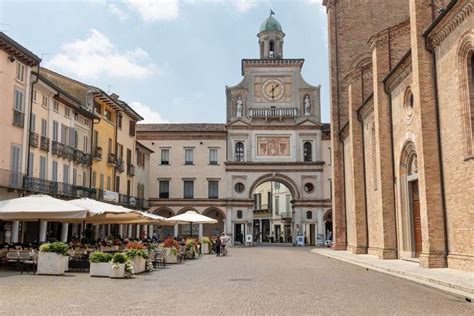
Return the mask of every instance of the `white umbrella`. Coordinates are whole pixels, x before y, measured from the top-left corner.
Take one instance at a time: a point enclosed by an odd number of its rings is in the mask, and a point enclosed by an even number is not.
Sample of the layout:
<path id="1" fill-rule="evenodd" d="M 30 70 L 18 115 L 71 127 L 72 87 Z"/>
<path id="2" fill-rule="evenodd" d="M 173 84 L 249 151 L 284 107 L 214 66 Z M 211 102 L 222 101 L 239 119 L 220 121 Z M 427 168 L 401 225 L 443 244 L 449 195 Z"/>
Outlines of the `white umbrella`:
<path id="1" fill-rule="evenodd" d="M 69 201 L 69 202 L 87 209 L 89 214 L 85 221 L 89 223 L 99 224 L 126 223 L 135 223 L 135 222 L 143 219 L 142 212 L 125 208 L 124 207 L 87 198 L 82 198 Z"/>
<path id="2" fill-rule="evenodd" d="M 200 214 L 194 211 L 186 211 L 188 212 L 182 214 L 171 217 L 166 219 L 168 222 L 176 224 L 184 224 L 188 223 L 190 224 L 190 228 L 191 234 L 192 236 L 192 224 L 210 224 L 217 223 L 217 220 L 214 219 Z"/>
<path id="3" fill-rule="evenodd" d="M 44 219 L 44 220 L 57 221 L 82 220 L 86 218 L 88 211 L 86 208 L 79 206 L 63 200 L 57 199 L 47 195 L 32 195 L 30 196 L 0 201 L 0 220 L 9 220 L 32 221 Z"/>

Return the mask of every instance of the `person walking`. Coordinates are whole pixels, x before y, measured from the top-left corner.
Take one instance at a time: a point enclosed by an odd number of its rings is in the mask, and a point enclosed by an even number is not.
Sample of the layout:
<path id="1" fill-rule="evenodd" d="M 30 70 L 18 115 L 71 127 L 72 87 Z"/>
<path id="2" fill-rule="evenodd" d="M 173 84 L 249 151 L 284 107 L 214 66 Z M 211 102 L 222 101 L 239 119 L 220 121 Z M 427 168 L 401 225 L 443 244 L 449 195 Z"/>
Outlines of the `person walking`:
<path id="1" fill-rule="evenodd" d="M 221 240 L 218 236 L 216 239 L 216 245 L 215 243 L 216 250 L 215 248 L 216 254 L 216 256 L 220 256 L 221 248 Z"/>

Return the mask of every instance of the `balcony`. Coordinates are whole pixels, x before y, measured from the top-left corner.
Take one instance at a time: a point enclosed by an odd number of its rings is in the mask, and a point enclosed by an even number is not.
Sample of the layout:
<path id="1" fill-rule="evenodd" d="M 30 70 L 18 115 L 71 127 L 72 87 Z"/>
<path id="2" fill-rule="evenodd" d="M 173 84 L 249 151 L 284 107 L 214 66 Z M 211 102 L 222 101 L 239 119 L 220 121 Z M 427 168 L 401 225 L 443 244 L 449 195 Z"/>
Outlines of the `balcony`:
<path id="1" fill-rule="evenodd" d="M 13 112 L 13 119 L 12 124 L 15 126 L 22 128 L 24 127 L 24 122 L 25 114 L 22 112 L 14 109 Z"/>
<path id="2" fill-rule="evenodd" d="M 82 163 L 84 155 L 85 155 L 81 150 L 75 149 L 74 152 L 74 162 L 79 163 L 77 164 Z"/>
<path id="3" fill-rule="evenodd" d="M 64 146 L 63 144 L 57 141 L 52 141 L 52 153 L 58 155 L 60 157 L 62 157 L 63 156 Z"/>
<path id="4" fill-rule="evenodd" d="M 281 212 L 280 215 L 281 218 L 284 219 L 291 219 L 292 217 L 292 212 Z"/>
<path id="5" fill-rule="evenodd" d="M 39 146 L 39 135 L 36 133 L 32 131 L 30 131 L 30 135 L 29 140 L 30 146 L 36 148 Z"/>
<path id="6" fill-rule="evenodd" d="M 119 203 L 126 207 L 133 208 L 143 209 L 148 208 L 148 200 L 143 199 L 123 194 L 119 194 Z"/>
<path id="7" fill-rule="evenodd" d="M 15 189 L 21 189 L 23 186 L 23 182 L 24 174 L 17 172 L 12 171 L 3 169 L 0 169 L 0 186 L 3 187 Z"/>
<path id="8" fill-rule="evenodd" d="M 128 163 L 127 166 L 127 175 L 130 176 L 135 176 L 135 166 L 132 164 Z"/>
<path id="9" fill-rule="evenodd" d="M 125 170 L 125 165 L 124 161 L 120 158 L 117 158 L 116 161 L 116 169 L 119 173 L 123 173 Z"/>
<path id="10" fill-rule="evenodd" d="M 48 137 L 42 136 L 41 135 L 40 144 L 40 149 L 44 151 L 49 152 L 50 146 L 50 139 Z"/>
<path id="11" fill-rule="evenodd" d="M 91 166 L 92 164 L 92 155 L 85 153 L 83 154 L 85 155 L 83 155 L 81 163 L 86 166 Z"/>
<path id="12" fill-rule="evenodd" d="M 75 149 L 72 147 L 65 145 L 63 145 L 63 156 L 68 159 L 70 160 L 74 160 L 75 153 Z"/>
<path id="13" fill-rule="evenodd" d="M 102 149 L 101 147 L 97 147 L 93 150 L 93 154 L 92 155 L 94 159 L 101 160 L 102 158 Z"/>
<path id="14" fill-rule="evenodd" d="M 249 112 L 250 112 L 250 117 L 253 118 L 274 119 L 292 118 L 297 116 L 299 111 L 295 108 L 273 108 L 267 109 L 269 108 L 263 109 L 251 108 Z"/>
<path id="15" fill-rule="evenodd" d="M 108 154 L 108 158 L 107 160 L 108 164 L 115 165 L 116 165 L 117 161 L 116 157 L 114 153 L 110 153 Z"/>

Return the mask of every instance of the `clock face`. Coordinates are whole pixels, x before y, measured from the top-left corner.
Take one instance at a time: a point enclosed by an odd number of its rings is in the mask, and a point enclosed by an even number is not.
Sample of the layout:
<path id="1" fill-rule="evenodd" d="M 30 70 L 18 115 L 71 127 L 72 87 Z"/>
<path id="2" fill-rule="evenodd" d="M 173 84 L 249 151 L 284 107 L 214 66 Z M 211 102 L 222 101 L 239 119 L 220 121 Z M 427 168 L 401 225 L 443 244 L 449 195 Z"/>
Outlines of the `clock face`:
<path id="1" fill-rule="evenodd" d="M 274 79 L 269 79 L 263 83 L 262 90 L 263 94 L 267 100 L 274 101 L 276 101 L 282 98 L 284 94 L 284 87 L 283 83 L 278 80 Z"/>

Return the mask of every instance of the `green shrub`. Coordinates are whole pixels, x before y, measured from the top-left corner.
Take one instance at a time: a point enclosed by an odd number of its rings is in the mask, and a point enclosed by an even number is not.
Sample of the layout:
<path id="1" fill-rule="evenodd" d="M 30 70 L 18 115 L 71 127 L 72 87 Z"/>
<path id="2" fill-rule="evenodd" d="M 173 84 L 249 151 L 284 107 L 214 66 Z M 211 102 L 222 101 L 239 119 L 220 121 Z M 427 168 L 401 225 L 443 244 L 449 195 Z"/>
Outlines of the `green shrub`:
<path id="1" fill-rule="evenodd" d="M 170 250 L 170 254 L 177 255 L 177 251 L 178 252 L 176 247 L 171 247 L 169 248 Z"/>
<path id="2" fill-rule="evenodd" d="M 201 243 L 204 244 L 211 244 L 211 241 L 209 237 L 205 237 L 205 236 L 201 238 Z"/>
<path id="3" fill-rule="evenodd" d="M 147 259 L 149 256 L 148 251 L 144 249 L 127 249 L 125 252 L 128 258 L 132 259 L 136 257 L 137 256 L 139 256 L 145 259 Z"/>
<path id="4" fill-rule="evenodd" d="M 51 252 L 66 256 L 68 255 L 69 247 L 66 243 L 60 242 L 55 242 L 51 243 L 46 243 L 40 246 L 40 247 L 39 251 L 44 252 Z"/>
<path id="5" fill-rule="evenodd" d="M 98 251 L 96 251 L 92 253 L 91 254 L 89 257 L 89 261 L 92 263 L 106 263 L 111 261 L 113 257 L 111 254 L 105 253 Z"/>
<path id="6" fill-rule="evenodd" d="M 123 264 L 127 262 L 127 255 L 124 253 L 115 253 L 112 259 L 112 263 L 117 264 Z"/>
<path id="7" fill-rule="evenodd" d="M 187 240 L 186 241 L 185 246 L 187 250 L 192 249 L 193 249 L 195 244 L 194 240 L 190 239 L 189 239 Z"/>

